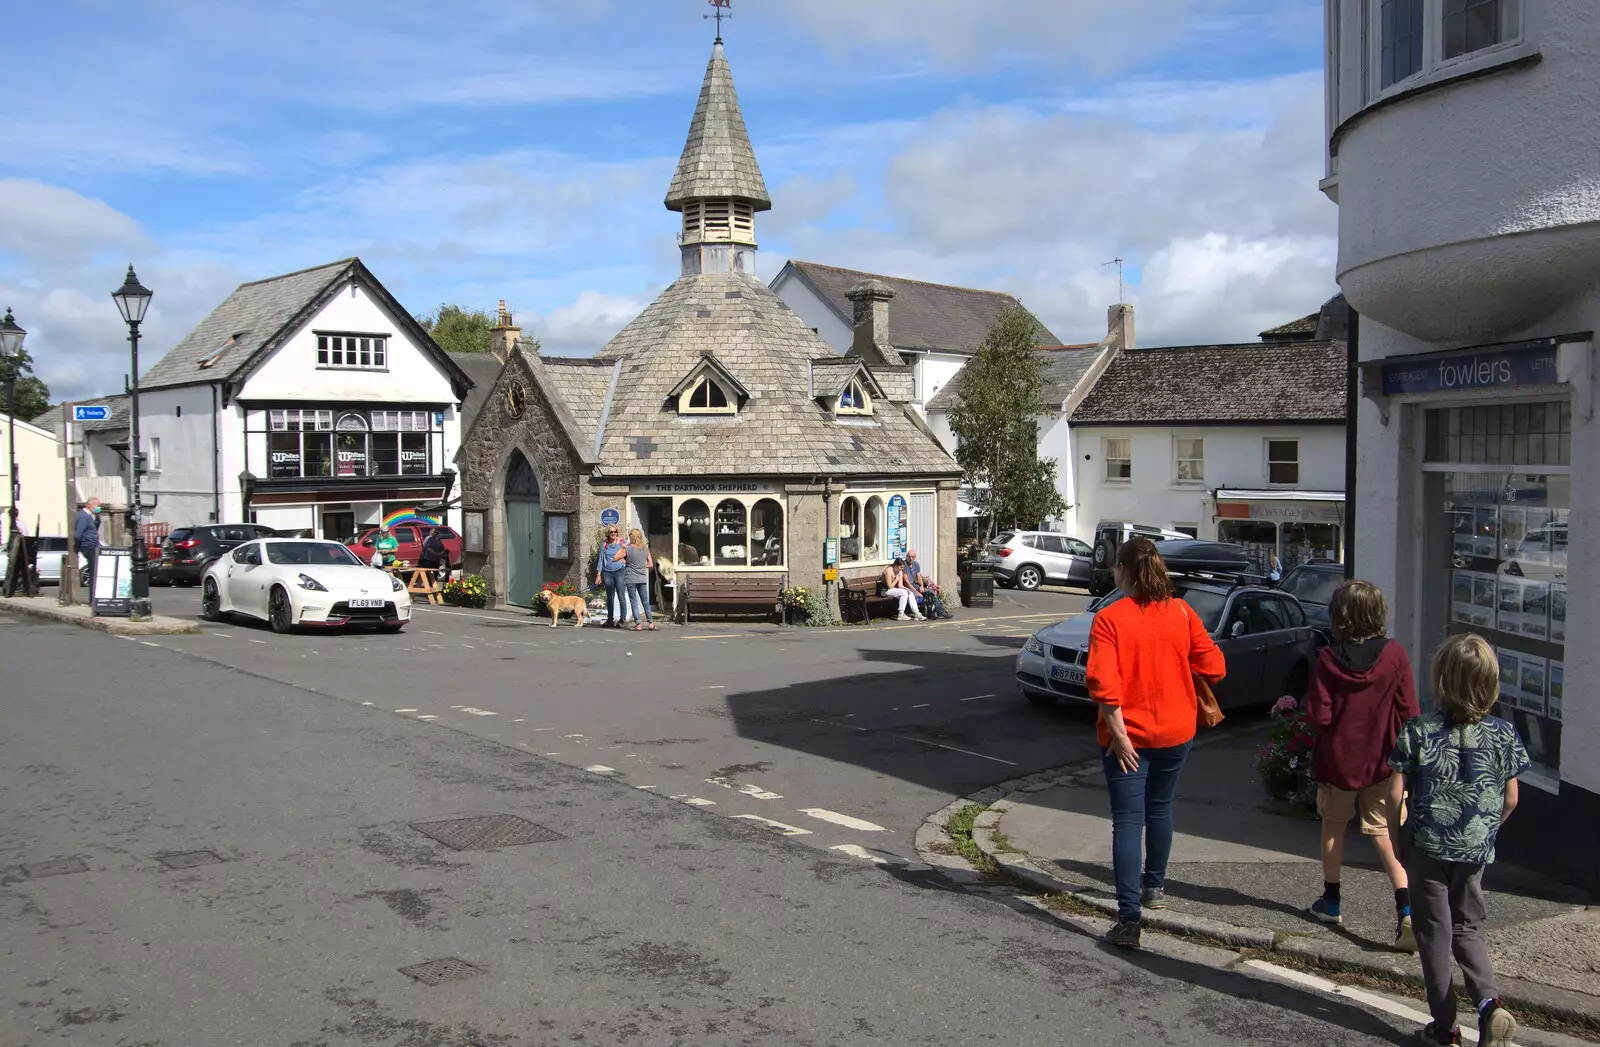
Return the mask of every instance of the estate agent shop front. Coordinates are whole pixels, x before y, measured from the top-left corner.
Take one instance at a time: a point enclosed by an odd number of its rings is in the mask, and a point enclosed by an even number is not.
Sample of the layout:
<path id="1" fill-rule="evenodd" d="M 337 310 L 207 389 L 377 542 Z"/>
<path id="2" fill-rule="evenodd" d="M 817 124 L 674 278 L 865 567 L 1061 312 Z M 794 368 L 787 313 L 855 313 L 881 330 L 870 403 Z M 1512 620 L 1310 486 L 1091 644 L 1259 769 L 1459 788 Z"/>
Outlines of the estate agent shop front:
<path id="1" fill-rule="evenodd" d="M 1359 446 L 1357 572 L 1392 590 L 1396 633 L 1418 660 L 1419 681 L 1428 692 L 1427 656 L 1445 636 L 1471 630 L 1494 644 L 1501 666 L 1499 714 L 1515 723 L 1534 766 L 1523 778 L 1522 805 L 1503 833 L 1502 858 L 1592 880 L 1600 852 L 1600 778 L 1594 757 L 1600 745 L 1600 705 L 1590 688 L 1579 687 L 1567 702 L 1564 681 L 1600 679 L 1600 488 L 1593 480 L 1600 462 L 1600 425 L 1594 418 L 1592 337 L 1582 334 L 1364 362 Z"/>

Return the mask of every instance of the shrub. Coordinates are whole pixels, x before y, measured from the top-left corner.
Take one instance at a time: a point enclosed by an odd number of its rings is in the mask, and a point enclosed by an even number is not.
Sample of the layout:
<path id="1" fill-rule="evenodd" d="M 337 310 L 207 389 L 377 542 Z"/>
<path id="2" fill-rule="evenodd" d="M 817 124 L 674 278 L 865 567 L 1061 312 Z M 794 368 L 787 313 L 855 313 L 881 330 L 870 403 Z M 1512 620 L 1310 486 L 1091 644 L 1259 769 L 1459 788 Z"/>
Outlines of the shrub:
<path id="1" fill-rule="evenodd" d="M 1312 751 L 1315 741 L 1315 734 L 1304 711 L 1292 696 L 1283 696 L 1273 707 L 1266 741 L 1258 751 L 1256 763 L 1257 771 L 1266 790 L 1273 798 L 1287 802 L 1300 809 L 1314 810 L 1317 787 L 1312 777 Z"/>

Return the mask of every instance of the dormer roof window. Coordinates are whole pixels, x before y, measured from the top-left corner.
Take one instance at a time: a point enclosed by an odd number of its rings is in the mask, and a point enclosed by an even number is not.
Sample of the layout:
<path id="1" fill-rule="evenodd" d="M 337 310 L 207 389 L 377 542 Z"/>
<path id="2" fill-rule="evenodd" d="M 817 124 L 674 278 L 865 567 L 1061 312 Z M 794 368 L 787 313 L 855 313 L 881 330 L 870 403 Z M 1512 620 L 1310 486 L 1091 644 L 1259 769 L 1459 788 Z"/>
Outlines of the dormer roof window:
<path id="1" fill-rule="evenodd" d="M 736 415 L 741 403 L 751 394 L 708 352 L 696 367 L 669 395 L 669 399 L 675 399 L 678 414 Z"/>
<path id="2" fill-rule="evenodd" d="M 859 377 L 853 377 L 844 387 L 837 401 L 835 413 L 841 415 L 872 415 L 872 401 Z"/>

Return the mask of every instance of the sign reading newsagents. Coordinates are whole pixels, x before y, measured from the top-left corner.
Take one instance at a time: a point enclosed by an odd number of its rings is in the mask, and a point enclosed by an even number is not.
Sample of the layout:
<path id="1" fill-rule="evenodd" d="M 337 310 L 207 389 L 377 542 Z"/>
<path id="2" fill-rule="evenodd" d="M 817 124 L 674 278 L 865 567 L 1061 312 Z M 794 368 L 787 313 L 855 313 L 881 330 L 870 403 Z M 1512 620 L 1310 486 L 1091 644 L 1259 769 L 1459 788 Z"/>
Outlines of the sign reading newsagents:
<path id="1" fill-rule="evenodd" d="M 112 411 L 110 405 L 89 405 L 79 404 L 73 406 L 73 422 L 85 422 L 106 421 L 110 419 Z"/>
<path id="2" fill-rule="evenodd" d="M 1382 366 L 1383 392 L 1386 396 L 1438 392 L 1455 392 L 1556 383 L 1558 379 L 1557 360 L 1558 346 L 1551 341 L 1390 360 Z"/>

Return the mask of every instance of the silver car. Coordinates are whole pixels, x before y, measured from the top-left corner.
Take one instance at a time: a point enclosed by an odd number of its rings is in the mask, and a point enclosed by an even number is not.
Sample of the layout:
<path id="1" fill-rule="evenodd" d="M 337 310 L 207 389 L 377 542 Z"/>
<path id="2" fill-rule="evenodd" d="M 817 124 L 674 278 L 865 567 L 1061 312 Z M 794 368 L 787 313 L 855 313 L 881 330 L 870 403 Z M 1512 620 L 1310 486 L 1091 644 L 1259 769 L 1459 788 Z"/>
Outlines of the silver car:
<path id="1" fill-rule="evenodd" d="M 61 568 L 68 549 L 68 538 L 64 536 L 46 536 L 35 538 L 35 566 L 41 583 L 59 584 L 61 576 Z M 4 548 L 0 546 L 0 579 L 4 578 L 9 566 L 8 557 Z M 80 552 L 79 557 L 80 571 L 88 566 L 86 558 Z"/>
<path id="2" fill-rule="evenodd" d="M 1027 591 L 1035 590 L 1045 583 L 1088 588 L 1091 579 L 1093 550 L 1088 544 L 1076 538 L 1054 532 L 1036 531 L 1007 531 L 1000 534 L 986 547 L 987 559 L 1000 583 Z"/>

